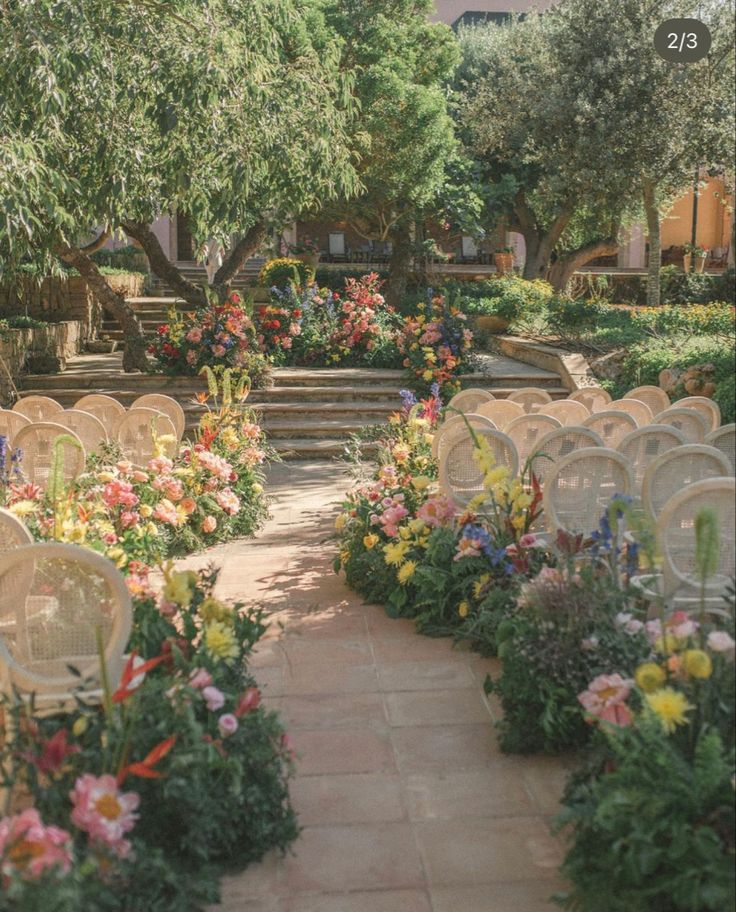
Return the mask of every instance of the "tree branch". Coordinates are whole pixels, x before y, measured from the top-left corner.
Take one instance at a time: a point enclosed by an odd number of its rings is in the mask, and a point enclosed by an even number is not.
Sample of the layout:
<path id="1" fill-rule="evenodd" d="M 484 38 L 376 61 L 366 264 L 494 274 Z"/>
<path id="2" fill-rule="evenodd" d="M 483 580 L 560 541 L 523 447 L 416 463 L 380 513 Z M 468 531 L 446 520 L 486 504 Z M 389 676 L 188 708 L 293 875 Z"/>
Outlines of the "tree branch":
<path id="1" fill-rule="evenodd" d="M 133 221 L 126 221 L 120 224 L 125 232 L 140 243 L 148 258 L 152 271 L 187 302 L 195 307 L 200 307 L 205 305 L 207 301 L 205 291 L 199 286 L 187 280 L 165 254 L 156 236 L 146 223 Z"/>
<path id="2" fill-rule="evenodd" d="M 609 256 L 618 252 L 619 246 L 616 230 L 610 237 L 590 242 L 556 261 L 549 269 L 549 281 L 557 291 L 563 291 L 574 274 L 579 268 L 592 260 L 602 256 Z"/>
<path id="3" fill-rule="evenodd" d="M 81 252 L 89 256 L 101 249 L 113 234 L 109 229 L 104 229 L 97 239 L 84 246 L 79 248 Z"/>
<path id="4" fill-rule="evenodd" d="M 225 261 L 216 272 L 213 281 L 214 287 L 229 286 L 235 276 L 240 272 L 247 260 L 257 252 L 266 237 L 266 221 L 262 219 L 247 230 L 243 237 L 238 241 Z"/>

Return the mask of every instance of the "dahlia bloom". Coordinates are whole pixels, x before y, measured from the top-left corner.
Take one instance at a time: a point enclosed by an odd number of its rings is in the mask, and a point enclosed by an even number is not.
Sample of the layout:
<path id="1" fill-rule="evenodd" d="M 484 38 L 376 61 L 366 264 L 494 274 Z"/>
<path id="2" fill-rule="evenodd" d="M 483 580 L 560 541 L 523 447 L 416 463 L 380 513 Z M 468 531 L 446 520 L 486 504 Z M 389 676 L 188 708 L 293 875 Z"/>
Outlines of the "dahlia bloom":
<path id="1" fill-rule="evenodd" d="M 75 787 L 70 794 L 70 799 L 74 807 L 71 817 L 73 823 L 80 829 L 88 833 L 91 840 L 99 842 L 113 850 L 115 854 L 122 858 L 130 853 L 130 844 L 124 837 L 135 825 L 138 815 L 134 813 L 139 804 L 139 795 L 133 792 L 125 793 L 120 791 L 114 777 L 108 774 L 97 777 L 85 773 L 76 780 Z"/>
<path id="2" fill-rule="evenodd" d="M 64 874 L 70 870 L 72 861 L 71 852 L 72 836 L 58 827 L 44 825 L 37 810 L 30 808 L 14 816 L 0 819 L 0 874 L 7 876 L 18 874 L 25 879 L 33 879 L 54 868 L 59 868 Z"/>
<path id="3" fill-rule="evenodd" d="M 622 727 L 628 726 L 632 719 L 631 712 L 625 703 L 630 693 L 631 681 L 622 678 L 620 674 L 598 675 L 589 685 L 587 690 L 578 695 L 578 700 L 588 713 L 595 717 Z"/>

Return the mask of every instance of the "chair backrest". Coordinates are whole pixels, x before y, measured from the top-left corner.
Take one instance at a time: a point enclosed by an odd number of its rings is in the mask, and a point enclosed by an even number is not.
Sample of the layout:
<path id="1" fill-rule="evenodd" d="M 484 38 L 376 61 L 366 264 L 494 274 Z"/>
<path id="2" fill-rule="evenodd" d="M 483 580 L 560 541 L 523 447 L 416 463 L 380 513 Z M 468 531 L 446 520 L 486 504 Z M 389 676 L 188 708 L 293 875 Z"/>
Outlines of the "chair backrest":
<path id="1" fill-rule="evenodd" d="M 144 465 L 154 456 L 156 446 L 155 438 L 171 438 L 161 444 L 167 455 L 173 456 L 176 450 L 177 438 L 174 426 L 170 418 L 157 410 L 149 408 L 136 408 L 128 411 L 120 420 L 116 430 L 116 437 L 125 457 L 135 464 Z"/>
<path id="2" fill-rule="evenodd" d="M 11 445 L 17 432 L 23 427 L 32 423 L 30 419 L 21 413 L 8 410 L 0 409 L 0 436 L 5 436 Z"/>
<path id="3" fill-rule="evenodd" d="M 711 478 L 695 482 L 674 494 L 665 505 L 657 521 L 656 530 L 657 545 L 662 559 L 662 575 L 664 596 L 671 606 L 696 611 L 700 604 L 701 582 L 698 575 L 696 561 L 696 518 L 704 508 L 714 512 L 717 522 L 719 547 L 715 572 L 705 581 L 705 595 L 710 607 L 721 613 L 726 606 L 722 600 L 736 574 L 736 545 L 734 500 L 736 496 L 736 479 L 730 476 Z"/>
<path id="4" fill-rule="evenodd" d="M 530 464 L 533 473 L 542 483 L 551 470 L 552 466 L 562 458 L 579 449 L 599 446 L 603 447 L 604 443 L 601 437 L 593 430 L 582 426 L 577 427 L 562 427 L 548 433 L 539 440 L 533 451 Z"/>
<path id="5" fill-rule="evenodd" d="M 609 404 L 607 410 L 623 411 L 631 415 L 635 420 L 640 428 L 652 423 L 653 415 L 651 408 L 646 403 L 639 399 L 635 399 L 621 398 L 623 399 L 614 400 Z"/>
<path id="6" fill-rule="evenodd" d="M 181 405 L 176 400 L 169 396 L 160 394 L 146 394 L 137 398 L 132 404 L 131 409 L 143 407 L 148 408 L 152 408 L 168 416 L 174 425 L 178 440 L 182 440 L 186 424 L 186 418 L 185 413 Z"/>
<path id="7" fill-rule="evenodd" d="M 582 402 L 589 410 L 591 414 L 608 408 L 608 404 L 612 401 L 612 397 L 606 390 L 601 387 L 583 387 L 569 394 L 568 400 Z"/>
<path id="8" fill-rule="evenodd" d="M 60 424 L 48 422 L 31 423 L 19 431 L 14 440 L 14 447 L 22 452 L 20 467 L 25 479 L 44 488 L 48 485 L 51 473 L 55 443 L 60 437 L 71 438 L 73 442 L 60 442 L 63 459 L 63 480 L 68 484 L 84 470 L 86 455 L 83 444 L 74 432 Z"/>
<path id="9" fill-rule="evenodd" d="M 477 407 L 481 404 L 492 401 L 496 398 L 488 391 L 481 388 L 469 388 L 460 391 L 453 396 L 447 404 L 447 408 L 453 408 L 462 413 L 477 413 Z M 449 421 L 451 416 L 458 417 L 451 412 L 447 412 Z"/>
<path id="10" fill-rule="evenodd" d="M 732 473 L 736 473 L 736 424 L 732 423 L 721 427 L 713 431 L 706 435 L 705 442 L 708 445 L 716 448 L 722 452 L 730 462 Z"/>
<path id="11" fill-rule="evenodd" d="M 721 424 L 722 418 L 720 408 L 716 402 L 709 398 L 700 396 L 690 396 L 677 400 L 672 407 L 681 408 L 689 408 L 696 409 L 706 420 L 707 425 L 706 432 L 716 430 Z"/>
<path id="12" fill-rule="evenodd" d="M 711 446 L 699 444 L 686 444 L 663 452 L 647 466 L 642 482 L 642 501 L 645 508 L 654 518 L 658 517 L 671 497 L 693 483 L 713 477 L 723 477 L 731 474 L 728 460 L 720 451 Z"/>
<path id="13" fill-rule="evenodd" d="M 473 453 L 476 445 L 468 430 L 459 429 L 452 433 L 441 449 L 439 459 L 439 479 L 440 489 L 461 507 L 465 506 L 477 495 L 484 492 L 484 472 L 477 466 Z M 508 467 L 513 477 L 518 471 L 518 459 L 514 445 L 510 438 L 500 431 L 483 428 L 476 430 L 476 436 L 485 438 L 495 456 L 497 465 Z"/>
<path id="14" fill-rule="evenodd" d="M 628 434 L 621 440 L 616 449 L 630 461 L 633 470 L 636 490 L 640 488 L 647 466 L 662 453 L 686 443 L 684 435 L 675 428 L 669 425 L 647 425 Z"/>
<path id="15" fill-rule="evenodd" d="M 0 634 L 0 663 L 6 666 L 10 683 L 22 691 L 43 694 L 63 693 L 79 686 L 85 677 L 100 682 L 100 664 L 96 631 L 101 633 L 105 662 L 111 687 L 116 688 L 122 671 L 122 659 L 132 626 L 131 598 L 122 575 L 111 561 L 89 549 L 62 543 L 42 543 L 22 546 L 0 555 L 0 616 L 12 616 L 15 621 L 11 637 Z M 25 597 L 19 600 L 16 582 L 19 577 L 25 580 Z M 68 665 L 78 670 L 82 678 L 70 673 Z"/>
<path id="16" fill-rule="evenodd" d="M 117 425 L 126 412 L 125 407 L 117 400 L 110 396 L 102 394 L 89 394 L 80 398 L 74 405 L 74 409 L 84 411 L 97 417 L 103 424 L 110 439 L 113 439 Z"/>
<path id="17" fill-rule="evenodd" d="M 524 408 L 516 402 L 500 399 L 484 403 L 478 406 L 476 413 L 489 418 L 502 430 L 515 418 L 525 414 Z"/>
<path id="18" fill-rule="evenodd" d="M 629 495 L 633 488 L 633 477 L 629 463 L 620 453 L 605 447 L 592 447 L 577 450 L 564 457 L 556 463 L 546 477 L 543 486 L 543 503 L 545 526 L 553 534 L 560 529 L 573 533 L 589 534 L 598 528 L 599 521 L 614 495 Z"/>
<path id="19" fill-rule="evenodd" d="M 682 408 L 673 406 L 655 416 L 653 423 L 660 424 L 668 424 L 678 429 L 685 435 L 687 442 L 692 443 L 703 443 L 708 428 L 706 414 L 694 408 Z"/>
<path id="20" fill-rule="evenodd" d="M 345 255 L 346 250 L 345 245 L 345 236 L 344 232 L 330 232 L 328 238 L 328 251 L 330 255 Z"/>
<path id="21" fill-rule="evenodd" d="M 32 421 L 37 422 L 53 421 L 55 415 L 63 410 L 63 407 L 55 400 L 45 396 L 35 395 L 31 395 L 20 399 L 13 405 L 12 410 L 27 417 Z"/>
<path id="22" fill-rule="evenodd" d="M 632 415 L 627 412 L 615 410 L 604 410 L 592 414 L 583 422 L 583 426 L 595 431 L 602 439 L 605 446 L 615 449 L 623 438 L 638 427 L 636 420 Z"/>
<path id="23" fill-rule="evenodd" d="M 456 415 L 447 419 L 436 431 L 433 437 L 431 448 L 433 458 L 438 458 L 445 441 L 459 428 L 467 429 L 468 422 L 474 430 L 485 428 L 486 429 L 497 429 L 496 425 L 489 419 L 479 415 L 468 413 L 470 414 Z"/>
<path id="24" fill-rule="evenodd" d="M 548 403 L 552 402 L 552 398 L 546 390 L 535 387 L 525 387 L 513 391 L 507 396 L 507 401 L 515 402 L 522 406 L 524 412 L 528 414 L 533 412 L 542 411 Z"/>
<path id="25" fill-rule="evenodd" d="M 557 418 L 541 414 L 526 414 L 513 420 L 507 427 L 505 432 L 515 444 L 519 460 L 519 466 L 522 471 L 529 457 L 534 452 L 539 441 L 548 433 L 562 427 L 561 423 Z"/>
<path id="26" fill-rule="evenodd" d="M 671 405 L 669 397 L 663 389 L 652 385 L 645 385 L 636 387 L 625 394 L 624 399 L 636 399 L 645 403 L 650 409 L 653 416 L 667 408 Z"/>
<path id="27" fill-rule="evenodd" d="M 33 536 L 23 522 L 11 512 L 5 508 L 0 508 L 0 553 L 11 550 L 19 546 L 33 543 Z"/>
<path id="28" fill-rule="evenodd" d="M 557 418 L 563 426 L 580 426 L 590 414 L 588 408 L 581 402 L 567 399 L 553 401 L 540 409 L 539 412 Z"/>
<path id="29" fill-rule="evenodd" d="M 98 452 L 102 444 L 107 443 L 109 438 L 104 426 L 100 420 L 92 414 L 81 410 L 69 409 L 59 413 L 56 417 L 56 423 L 62 425 L 75 433 L 85 447 L 85 451 L 89 454 Z"/>

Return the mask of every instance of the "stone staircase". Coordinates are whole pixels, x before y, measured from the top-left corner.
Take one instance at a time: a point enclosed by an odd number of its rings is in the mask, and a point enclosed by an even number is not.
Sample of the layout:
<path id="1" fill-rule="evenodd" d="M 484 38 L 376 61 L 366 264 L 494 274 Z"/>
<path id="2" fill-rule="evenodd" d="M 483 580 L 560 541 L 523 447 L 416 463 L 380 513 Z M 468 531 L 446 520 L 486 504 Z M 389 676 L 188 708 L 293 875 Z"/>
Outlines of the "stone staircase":
<path id="1" fill-rule="evenodd" d="M 249 260 L 239 274 L 233 279 L 232 286 L 233 290 L 242 291 L 252 285 L 265 261 L 265 257 L 254 257 Z M 177 263 L 176 265 L 184 278 L 196 284 L 204 286 L 208 283 L 205 266 L 188 263 Z M 151 287 L 153 295 L 159 297 L 175 297 L 176 293 L 161 279 L 155 275 L 151 276 Z"/>
<path id="2" fill-rule="evenodd" d="M 341 453 L 349 436 L 367 426 L 385 422 L 389 415 L 401 407 L 399 392 L 407 383 L 404 371 L 357 368 L 276 368 L 273 372 L 273 386 L 268 390 L 253 390 L 247 402 L 261 413 L 261 421 L 273 446 L 285 458 L 305 459 L 336 456 Z M 22 378 L 21 395 L 37 394 L 48 395 L 70 408 L 79 397 L 91 392 L 101 392 L 113 396 L 127 406 L 145 392 L 160 392 L 176 398 L 186 411 L 188 430 L 195 427 L 204 409 L 196 400 L 196 394 L 207 389 L 202 378 L 170 377 L 159 374 L 126 374 L 122 372 L 119 354 L 87 356 L 69 361 L 66 372 L 56 375 L 28 375 Z M 463 375 L 463 387 L 482 386 L 501 399 L 522 386 L 541 386 L 557 399 L 568 395 L 558 375 L 500 355 L 485 353 L 481 355 L 478 373 Z"/>

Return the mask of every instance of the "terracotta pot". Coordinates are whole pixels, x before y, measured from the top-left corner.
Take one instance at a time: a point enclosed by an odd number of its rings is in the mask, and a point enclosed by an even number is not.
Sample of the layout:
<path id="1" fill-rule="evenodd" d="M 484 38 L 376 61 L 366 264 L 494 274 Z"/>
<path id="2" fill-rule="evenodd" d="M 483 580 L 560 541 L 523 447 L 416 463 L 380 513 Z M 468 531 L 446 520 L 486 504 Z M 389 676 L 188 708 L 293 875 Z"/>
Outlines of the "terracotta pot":
<path id="1" fill-rule="evenodd" d="M 510 321 L 504 318 L 494 315 L 480 315 L 475 317 L 474 322 L 478 331 L 493 334 L 499 334 L 505 332 L 510 325 Z"/>
<path id="2" fill-rule="evenodd" d="M 513 271 L 514 263 L 514 253 L 496 253 L 494 256 L 494 262 L 498 274 L 506 274 Z"/>
<path id="3" fill-rule="evenodd" d="M 683 257 L 683 269 L 685 273 L 689 273 L 691 270 L 692 256 L 689 254 L 684 254 Z"/>
<path id="4" fill-rule="evenodd" d="M 695 269 L 696 273 L 703 273 L 704 271 L 707 260 L 707 255 L 705 256 L 697 256 L 695 259 Z"/>

